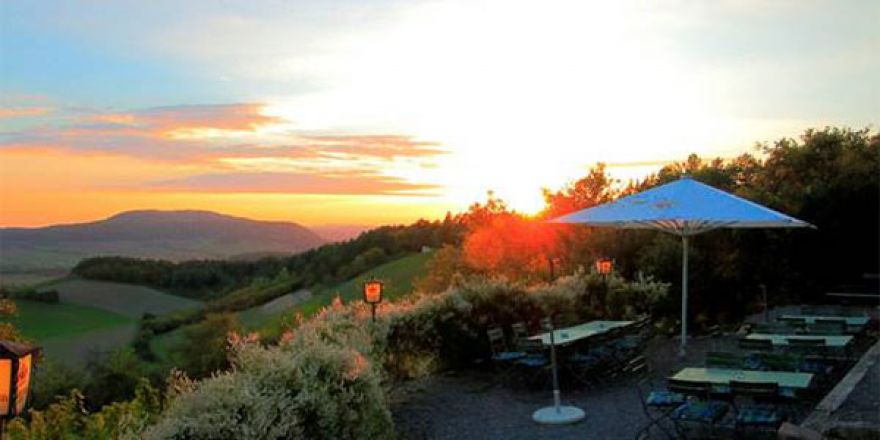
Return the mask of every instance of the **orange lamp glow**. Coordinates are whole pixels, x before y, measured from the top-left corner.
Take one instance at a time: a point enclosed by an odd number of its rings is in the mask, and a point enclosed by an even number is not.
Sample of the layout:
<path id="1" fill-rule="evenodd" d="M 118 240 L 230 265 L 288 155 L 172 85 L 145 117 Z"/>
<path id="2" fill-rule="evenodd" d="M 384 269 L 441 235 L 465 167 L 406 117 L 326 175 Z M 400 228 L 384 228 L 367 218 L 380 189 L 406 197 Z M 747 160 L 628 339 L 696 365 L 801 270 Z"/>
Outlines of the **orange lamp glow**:
<path id="1" fill-rule="evenodd" d="M 364 283 L 363 290 L 363 297 L 365 302 L 369 304 L 377 304 L 382 301 L 383 285 L 382 281 L 373 280 Z"/>
<path id="2" fill-rule="evenodd" d="M 610 258 L 600 258 L 595 262 L 597 272 L 602 275 L 607 275 L 611 273 L 613 269 L 613 260 Z"/>
<path id="3" fill-rule="evenodd" d="M 23 413 L 27 402 L 32 374 L 33 359 L 39 348 L 9 341 L 0 341 L 0 418 L 11 418 Z"/>

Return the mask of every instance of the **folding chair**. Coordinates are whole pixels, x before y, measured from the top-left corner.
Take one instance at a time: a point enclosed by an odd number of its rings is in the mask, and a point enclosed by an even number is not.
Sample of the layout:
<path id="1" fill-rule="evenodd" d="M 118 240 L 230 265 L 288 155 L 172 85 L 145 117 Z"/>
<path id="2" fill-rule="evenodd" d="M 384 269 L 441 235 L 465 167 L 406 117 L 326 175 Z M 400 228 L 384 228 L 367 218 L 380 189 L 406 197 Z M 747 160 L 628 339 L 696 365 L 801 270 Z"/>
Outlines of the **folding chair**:
<path id="1" fill-rule="evenodd" d="M 514 361 L 514 364 L 523 382 L 530 388 L 543 388 L 549 381 L 549 375 L 551 367 L 551 362 L 545 354 L 545 349 L 542 340 L 522 339 L 517 342 L 517 349 L 526 355 Z"/>
<path id="2" fill-rule="evenodd" d="M 670 415 L 673 410 L 685 403 L 686 399 L 685 395 L 665 390 L 651 390 L 650 368 L 645 357 L 640 355 L 628 362 L 625 368 L 626 374 L 634 379 L 636 391 L 643 411 L 648 421 L 635 435 L 635 439 L 650 437 L 651 429 L 656 426 L 668 439 L 675 439 L 674 425 L 671 430 L 663 426 L 663 421 L 670 421 Z"/>
<path id="3" fill-rule="evenodd" d="M 489 342 L 489 346 L 491 351 L 491 360 L 496 371 L 500 374 L 502 382 L 506 382 L 509 377 L 513 367 L 514 362 L 525 357 L 526 353 L 518 351 L 510 351 L 507 346 L 502 329 L 499 327 L 492 327 L 487 330 L 487 334 Z"/>
<path id="4" fill-rule="evenodd" d="M 841 319 L 829 320 L 831 319 L 824 319 L 820 320 L 817 320 L 815 324 L 811 325 L 807 328 L 807 334 L 824 335 L 843 335 L 847 333 L 847 324 L 845 320 Z"/>
<path id="5" fill-rule="evenodd" d="M 782 316 L 777 318 L 777 321 L 793 327 L 802 328 L 807 325 L 806 318 L 802 317 L 790 317 Z"/>
<path id="6" fill-rule="evenodd" d="M 670 416 L 675 424 L 676 430 L 679 434 L 686 437 L 688 432 L 687 426 L 694 425 L 704 428 L 708 428 L 710 437 L 714 437 L 716 425 L 729 410 L 730 405 L 721 401 L 711 399 L 712 389 L 712 384 L 708 382 L 684 381 L 670 378 L 667 382 L 667 389 L 672 392 L 694 397 L 671 412 Z M 698 437 L 702 438 L 706 436 L 704 432 L 699 432 Z"/>
<path id="7" fill-rule="evenodd" d="M 797 331 L 797 327 L 792 327 L 787 324 L 783 322 L 778 322 L 776 323 L 759 323 L 752 326 L 751 331 L 757 333 L 776 334 L 780 334 L 789 333 Z"/>
<path id="8" fill-rule="evenodd" d="M 743 368 L 744 358 L 742 355 L 735 353 L 711 351 L 706 354 L 705 365 L 708 368 L 715 368 L 738 369 Z"/>
<path id="9" fill-rule="evenodd" d="M 770 435 L 770 438 L 775 438 L 776 432 L 786 418 L 786 414 L 778 407 L 779 397 L 779 385 L 775 382 L 749 382 L 731 381 L 730 386 L 733 397 L 733 407 L 735 415 L 735 426 L 738 434 L 743 435 L 745 430 L 752 430 Z M 747 400 L 746 404 L 738 403 L 742 398 Z"/>
<path id="10" fill-rule="evenodd" d="M 811 354 L 825 356 L 827 353 L 826 339 L 822 338 L 788 338 L 787 341 L 789 350 L 791 353 L 807 355 Z"/>
<path id="11" fill-rule="evenodd" d="M 527 339 L 529 335 L 525 323 L 521 322 L 516 322 L 511 325 L 511 327 L 513 334 L 514 342 L 517 343 L 521 340 Z"/>
<path id="12" fill-rule="evenodd" d="M 756 339 L 742 338 L 738 340 L 738 347 L 743 350 L 760 351 L 773 351 L 773 344 L 771 340 L 763 339 Z"/>
<path id="13" fill-rule="evenodd" d="M 794 372 L 799 371 L 803 360 L 801 356 L 789 353 L 778 353 L 758 352 L 751 355 L 756 359 L 758 364 L 757 368 L 746 368 L 769 371 L 783 371 Z"/>

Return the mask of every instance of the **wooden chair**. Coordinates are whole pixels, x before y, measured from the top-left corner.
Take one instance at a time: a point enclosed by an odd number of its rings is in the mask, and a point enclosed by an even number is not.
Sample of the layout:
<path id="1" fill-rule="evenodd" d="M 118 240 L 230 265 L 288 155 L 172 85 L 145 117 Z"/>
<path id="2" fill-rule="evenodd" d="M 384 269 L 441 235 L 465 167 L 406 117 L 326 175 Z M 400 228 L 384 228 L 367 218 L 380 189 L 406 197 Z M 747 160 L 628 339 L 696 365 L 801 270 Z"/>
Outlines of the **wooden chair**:
<path id="1" fill-rule="evenodd" d="M 743 350 L 758 351 L 773 351 L 773 344 L 771 340 L 763 339 L 756 339 L 742 338 L 738 340 L 738 347 Z"/>

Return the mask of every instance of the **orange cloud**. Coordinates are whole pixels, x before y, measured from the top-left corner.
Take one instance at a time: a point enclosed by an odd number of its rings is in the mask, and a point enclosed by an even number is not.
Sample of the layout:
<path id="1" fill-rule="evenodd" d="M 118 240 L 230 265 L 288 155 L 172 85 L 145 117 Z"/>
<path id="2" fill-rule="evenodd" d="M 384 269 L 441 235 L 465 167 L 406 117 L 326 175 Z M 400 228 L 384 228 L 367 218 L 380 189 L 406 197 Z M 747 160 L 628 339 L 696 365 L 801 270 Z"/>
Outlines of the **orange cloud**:
<path id="1" fill-rule="evenodd" d="M 402 177 L 398 171 L 430 165 L 433 158 L 446 152 L 437 143 L 418 140 L 410 136 L 393 134 L 361 135 L 326 133 L 298 133 L 292 130 L 261 132 L 262 127 L 287 122 L 276 117 L 262 114 L 263 104 L 246 103 L 241 104 L 176 106 L 117 112 L 97 112 L 60 115 L 49 125 L 25 128 L 18 132 L 0 133 L 0 153 L 30 154 L 34 159 L 48 157 L 47 151 L 95 162 L 108 158 L 118 158 L 121 163 L 139 162 L 151 170 L 150 175 L 139 174 L 121 178 L 111 172 L 94 172 L 87 176 L 63 173 L 71 179 L 64 186 L 75 185 L 90 191 L 144 191 L 168 194 L 177 193 L 271 193 L 361 196 L 366 195 L 437 195 L 438 186 Z M 184 136 L 210 132 L 213 136 Z M 253 142 L 241 143 L 242 138 Z M 9 187 L 21 189 L 18 184 Z"/>
<path id="2" fill-rule="evenodd" d="M 192 192 L 244 193 L 328 194 L 341 195 L 436 195 L 439 187 L 433 185 L 412 183 L 396 178 L 355 171 L 329 174 L 262 172 L 217 173 L 198 175 L 149 183 L 147 187 L 169 191 Z"/>
<path id="3" fill-rule="evenodd" d="M 384 158 L 434 156 L 447 153 L 447 151 L 439 148 L 439 144 L 434 142 L 416 141 L 411 136 L 389 135 L 347 135 L 343 136 L 325 135 L 314 135 L 305 138 L 313 141 L 318 148 L 335 152 Z"/>
<path id="4" fill-rule="evenodd" d="M 206 105 L 193 105 L 160 107 L 125 113 L 111 113 L 92 115 L 85 118 L 84 122 L 98 125 L 90 128 L 113 132 L 122 127 L 135 127 L 143 131 L 142 135 L 176 137 L 187 134 L 210 130 L 223 132 L 242 131 L 254 131 L 262 126 L 283 122 L 280 118 L 262 114 L 264 104 L 254 103 L 242 103 L 238 104 Z"/>
<path id="5" fill-rule="evenodd" d="M 0 107 L 0 118 L 32 117 L 44 115 L 49 113 L 51 109 L 44 107 Z"/>

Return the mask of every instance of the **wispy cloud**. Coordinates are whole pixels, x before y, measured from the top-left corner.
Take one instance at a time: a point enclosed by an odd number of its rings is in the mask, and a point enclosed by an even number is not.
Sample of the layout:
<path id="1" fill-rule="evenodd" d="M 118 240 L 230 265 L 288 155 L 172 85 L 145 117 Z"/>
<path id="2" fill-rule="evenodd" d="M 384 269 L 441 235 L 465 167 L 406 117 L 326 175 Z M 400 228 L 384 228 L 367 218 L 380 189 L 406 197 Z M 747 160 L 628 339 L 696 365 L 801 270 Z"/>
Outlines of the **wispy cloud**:
<path id="1" fill-rule="evenodd" d="M 0 119 L 6 118 L 32 117 L 46 115 L 52 110 L 46 107 L 0 107 Z"/>
<path id="2" fill-rule="evenodd" d="M 439 144 L 396 134 L 358 134 L 308 131 L 300 133 L 292 122 L 278 116 L 266 114 L 264 105 L 259 103 L 173 106 L 123 111 L 100 111 L 85 109 L 69 109 L 41 124 L 0 133 L 0 151 L 54 150 L 74 154 L 102 154 L 167 163 L 178 172 L 144 182 L 133 182 L 125 187 L 167 191 L 257 192 L 309 194 L 415 194 L 424 195 L 432 192 L 438 187 L 388 174 L 389 170 L 397 172 L 402 168 L 426 168 L 432 166 L 436 158 L 446 152 Z M 181 168 L 188 168 L 188 176 L 180 177 Z"/>
<path id="3" fill-rule="evenodd" d="M 356 171 L 345 173 L 337 173 L 330 175 L 303 173 L 257 172 L 218 173 L 190 176 L 183 178 L 149 182 L 144 185 L 147 189 L 154 189 L 187 192 L 259 193 L 318 194 L 353 195 L 437 195 L 439 189 L 436 185 L 411 183 L 397 178 Z"/>

